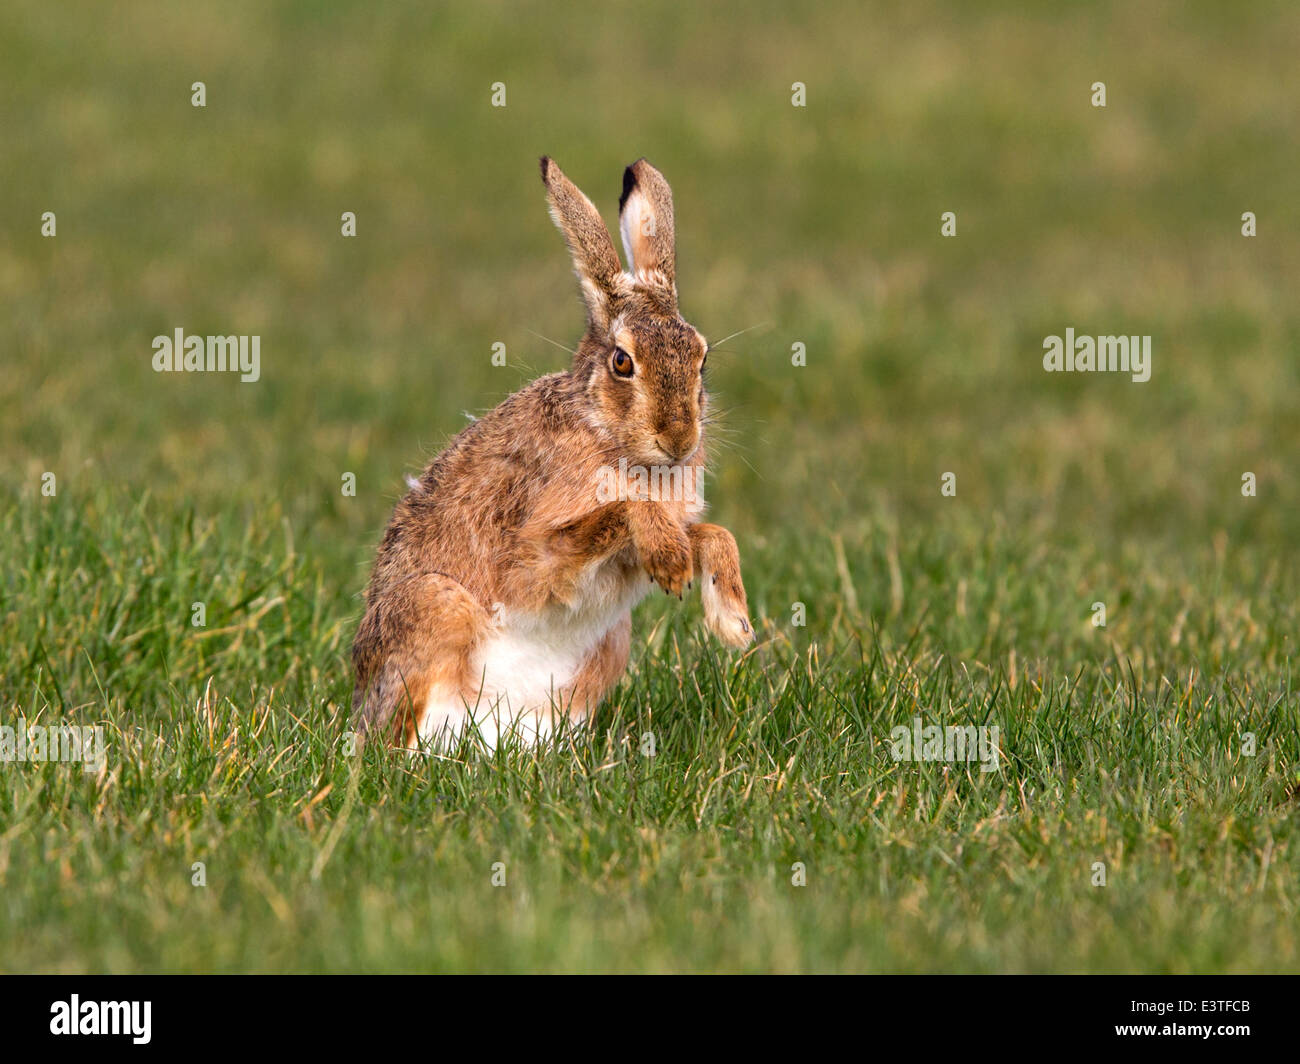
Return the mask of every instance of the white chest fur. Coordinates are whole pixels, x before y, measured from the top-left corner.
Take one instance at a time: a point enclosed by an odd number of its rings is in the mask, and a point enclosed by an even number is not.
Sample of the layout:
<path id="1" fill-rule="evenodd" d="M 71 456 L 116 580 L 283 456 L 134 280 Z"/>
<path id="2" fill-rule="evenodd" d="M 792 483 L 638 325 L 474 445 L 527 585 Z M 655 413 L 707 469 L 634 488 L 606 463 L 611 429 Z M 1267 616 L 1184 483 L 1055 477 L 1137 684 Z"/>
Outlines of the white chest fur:
<path id="1" fill-rule="evenodd" d="M 640 569 L 630 571 L 613 562 L 590 566 L 581 577 L 570 604 L 551 603 L 535 614 L 500 609 L 495 631 L 484 641 L 476 664 L 483 683 L 481 704 L 503 703 L 514 715 L 525 709 L 549 708 L 555 695 L 574 680 L 581 668 L 608 633 L 647 592 L 649 584 Z"/>
<path id="2" fill-rule="evenodd" d="M 569 604 L 552 603 L 534 614 L 498 608 L 493 630 L 481 643 L 473 665 L 481 687 L 476 704 L 467 705 L 459 695 L 443 691 L 432 692 L 420 730 L 420 740 L 425 743 L 453 745 L 471 717 L 486 748 L 495 749 L 501 734 L 511 731 L 521 742 L 534 742 L 552 732 L 552 709 L 558 694 L 573 681 L 600 643 L 646 593 L 650 586 L 644 572 L 611 561 L 592 566 L 582 574 Z"/>

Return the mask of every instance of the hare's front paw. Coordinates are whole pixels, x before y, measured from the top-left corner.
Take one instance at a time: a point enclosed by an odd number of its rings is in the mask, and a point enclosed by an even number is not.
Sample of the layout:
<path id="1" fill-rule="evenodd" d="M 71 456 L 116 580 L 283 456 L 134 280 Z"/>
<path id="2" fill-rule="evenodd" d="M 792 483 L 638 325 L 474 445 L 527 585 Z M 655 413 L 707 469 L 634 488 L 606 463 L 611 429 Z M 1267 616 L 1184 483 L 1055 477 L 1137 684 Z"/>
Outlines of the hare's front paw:
<path id="1" fill-rule="evenodd" d="M 733 647 L 742 648 L 749 645 L 754 638 L 753 627 L 749 620 L 745 593 L 739 579 L 729 580 L 721 573 L 712 573 L 705 577 L 702 589 L 702 598 L 706 625 L 720 640 Z"/>
<path id="2" fill-rule="evenodd" d="M 690 526 L 688 533 L 695 550 L 697 567 L 702 575 L 702 596 L 706 626 L 723 642 L 738 649 L 747 646 L 754 640 L 754 632 L 748 616 L 747 599 L 742 580 L 737 545 L 731 533 L 720 525 L 700 523 Z"/>
<path id="3" fill-rule="evenodd" d="M 693 576 L 691 543 L 684 531 L 677 535 L 667 537 L 643 554 L 642 563 L 650 578 L 664 588 L 666 593 L 676 595 L 680 598 Z"/>

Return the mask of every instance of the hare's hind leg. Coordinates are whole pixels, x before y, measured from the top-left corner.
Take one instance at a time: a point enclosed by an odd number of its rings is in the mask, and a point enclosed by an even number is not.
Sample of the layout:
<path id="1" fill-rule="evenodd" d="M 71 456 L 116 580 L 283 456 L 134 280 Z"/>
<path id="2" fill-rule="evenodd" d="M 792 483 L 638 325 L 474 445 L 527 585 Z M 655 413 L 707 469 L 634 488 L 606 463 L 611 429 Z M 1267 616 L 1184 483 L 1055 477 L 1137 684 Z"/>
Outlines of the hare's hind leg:
<path id="1" fill-rule="evenodd" d="M 383 734 L 391 744 L 414 749 L 422 742 L 455 739 L 463 726 L 467 705 L 476 701 L 478 682 L 472 671 L 473 650 L 492 623 L 486 610 L 455 580 L 437 573 L 415 577 L 391 590 L 382 603 L 367 612 L 354 651 L 359 679 L 353 701 L 361 735 Z"/>

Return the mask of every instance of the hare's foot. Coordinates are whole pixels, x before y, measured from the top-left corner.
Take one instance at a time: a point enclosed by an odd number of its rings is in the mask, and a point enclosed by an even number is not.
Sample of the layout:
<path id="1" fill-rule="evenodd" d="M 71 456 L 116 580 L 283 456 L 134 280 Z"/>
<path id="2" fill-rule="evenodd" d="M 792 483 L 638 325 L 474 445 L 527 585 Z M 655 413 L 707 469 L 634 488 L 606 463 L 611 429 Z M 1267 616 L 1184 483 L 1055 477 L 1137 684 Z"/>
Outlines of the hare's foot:
<path id="1" fill-rule="evenodd" d="M 729 531 L 720 525 L 702 523 L 689 526 L 687 531 L 692 546 L 695 571 L 699 574 L 706 625 L 724 643 L 738 648 L 747 646 L 754 638 L 753 628 L 748 615 L 747 600 L 741 576 L 739 556 L 735 539 Z"/>
<path id="2" fill-rule="evenodd" d="M 635 501 L 628 504 L 628 516 L 634 543 L 642 566 L 653 581 L 657 583 L 669 594 L 681 597 L 693 576 L 694 547 L 687 533 L 661 505 L 652 501 Z"/>

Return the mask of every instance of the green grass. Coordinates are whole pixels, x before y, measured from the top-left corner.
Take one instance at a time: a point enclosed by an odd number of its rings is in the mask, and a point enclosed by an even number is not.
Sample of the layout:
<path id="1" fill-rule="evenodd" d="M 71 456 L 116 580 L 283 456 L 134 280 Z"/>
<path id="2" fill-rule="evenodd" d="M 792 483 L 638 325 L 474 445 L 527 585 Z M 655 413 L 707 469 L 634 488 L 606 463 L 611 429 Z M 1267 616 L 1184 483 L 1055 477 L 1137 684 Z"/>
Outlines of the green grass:
<path id="1" fill-rule="evenodd" d="M 0 13 L 0 188 L 0 353 L 0 721 L 102 723 L 111 746 L 101 775 L 62 765 L 0 764 L 0 967 L 7 971 L 1298 971 L 1300 578 L 1294 562 L 1299 533 L 1300 207 L 1294 195 L 1295 6 L 852 4 L 679 9 L 650 4 L 457 6 L 332 4 L 48 5 L 22 0 Z M 347 757 L 348 651 L 369 561 L 406 471 L 418 469 L 463 422 L 539 373 L 561 368 L 580 327 L 581 306 L 535 170 L 550 152 L 612 220 L 623 165 L 646 154 L 675 185 L 683 310 L 712 339 L 748 328 L 709 359 L 728 432 L 708 484 L 714 517 L 736 531 L 760 643 L 738 658 L 703 635 L 698 603 L 650 599 L 637 612 L 632 666 L 591 729 L 559 749 L 413 761 L 375 749 Z M 175 329 L 262 335 L 262 381 L 152 373 L 151 337 Z M 1042 337 L 1065 330 L 1153 335 L 1152 381 L 1043 373 Z M 914 719 L 1001 728 L 1001 768 L 893 761 L 888 732 Z M 1094 80 L 1108 83 L 1108 108 L 1088 106 Z M 791 82 L 807 82 L 809 107 L 790 107 Z M 357 211 L 358 237 L 339 236 L 343 210 Z M 507 83 L 508 107 L 488 107 L 492 82 Z M 944 210 L 957 211 L 958 237 L 938 235 Z M 189 106 L 193 81 L 207 82 L 208 107 Z M 57 212 L 58 237 L 39 236 L 44 210 Z M 1239 235 L 1244 210 L 1257 212 L 1259 236 Z M 1241 496 L 1242 472 L 1258 474 L 1258 497 Z"/>

